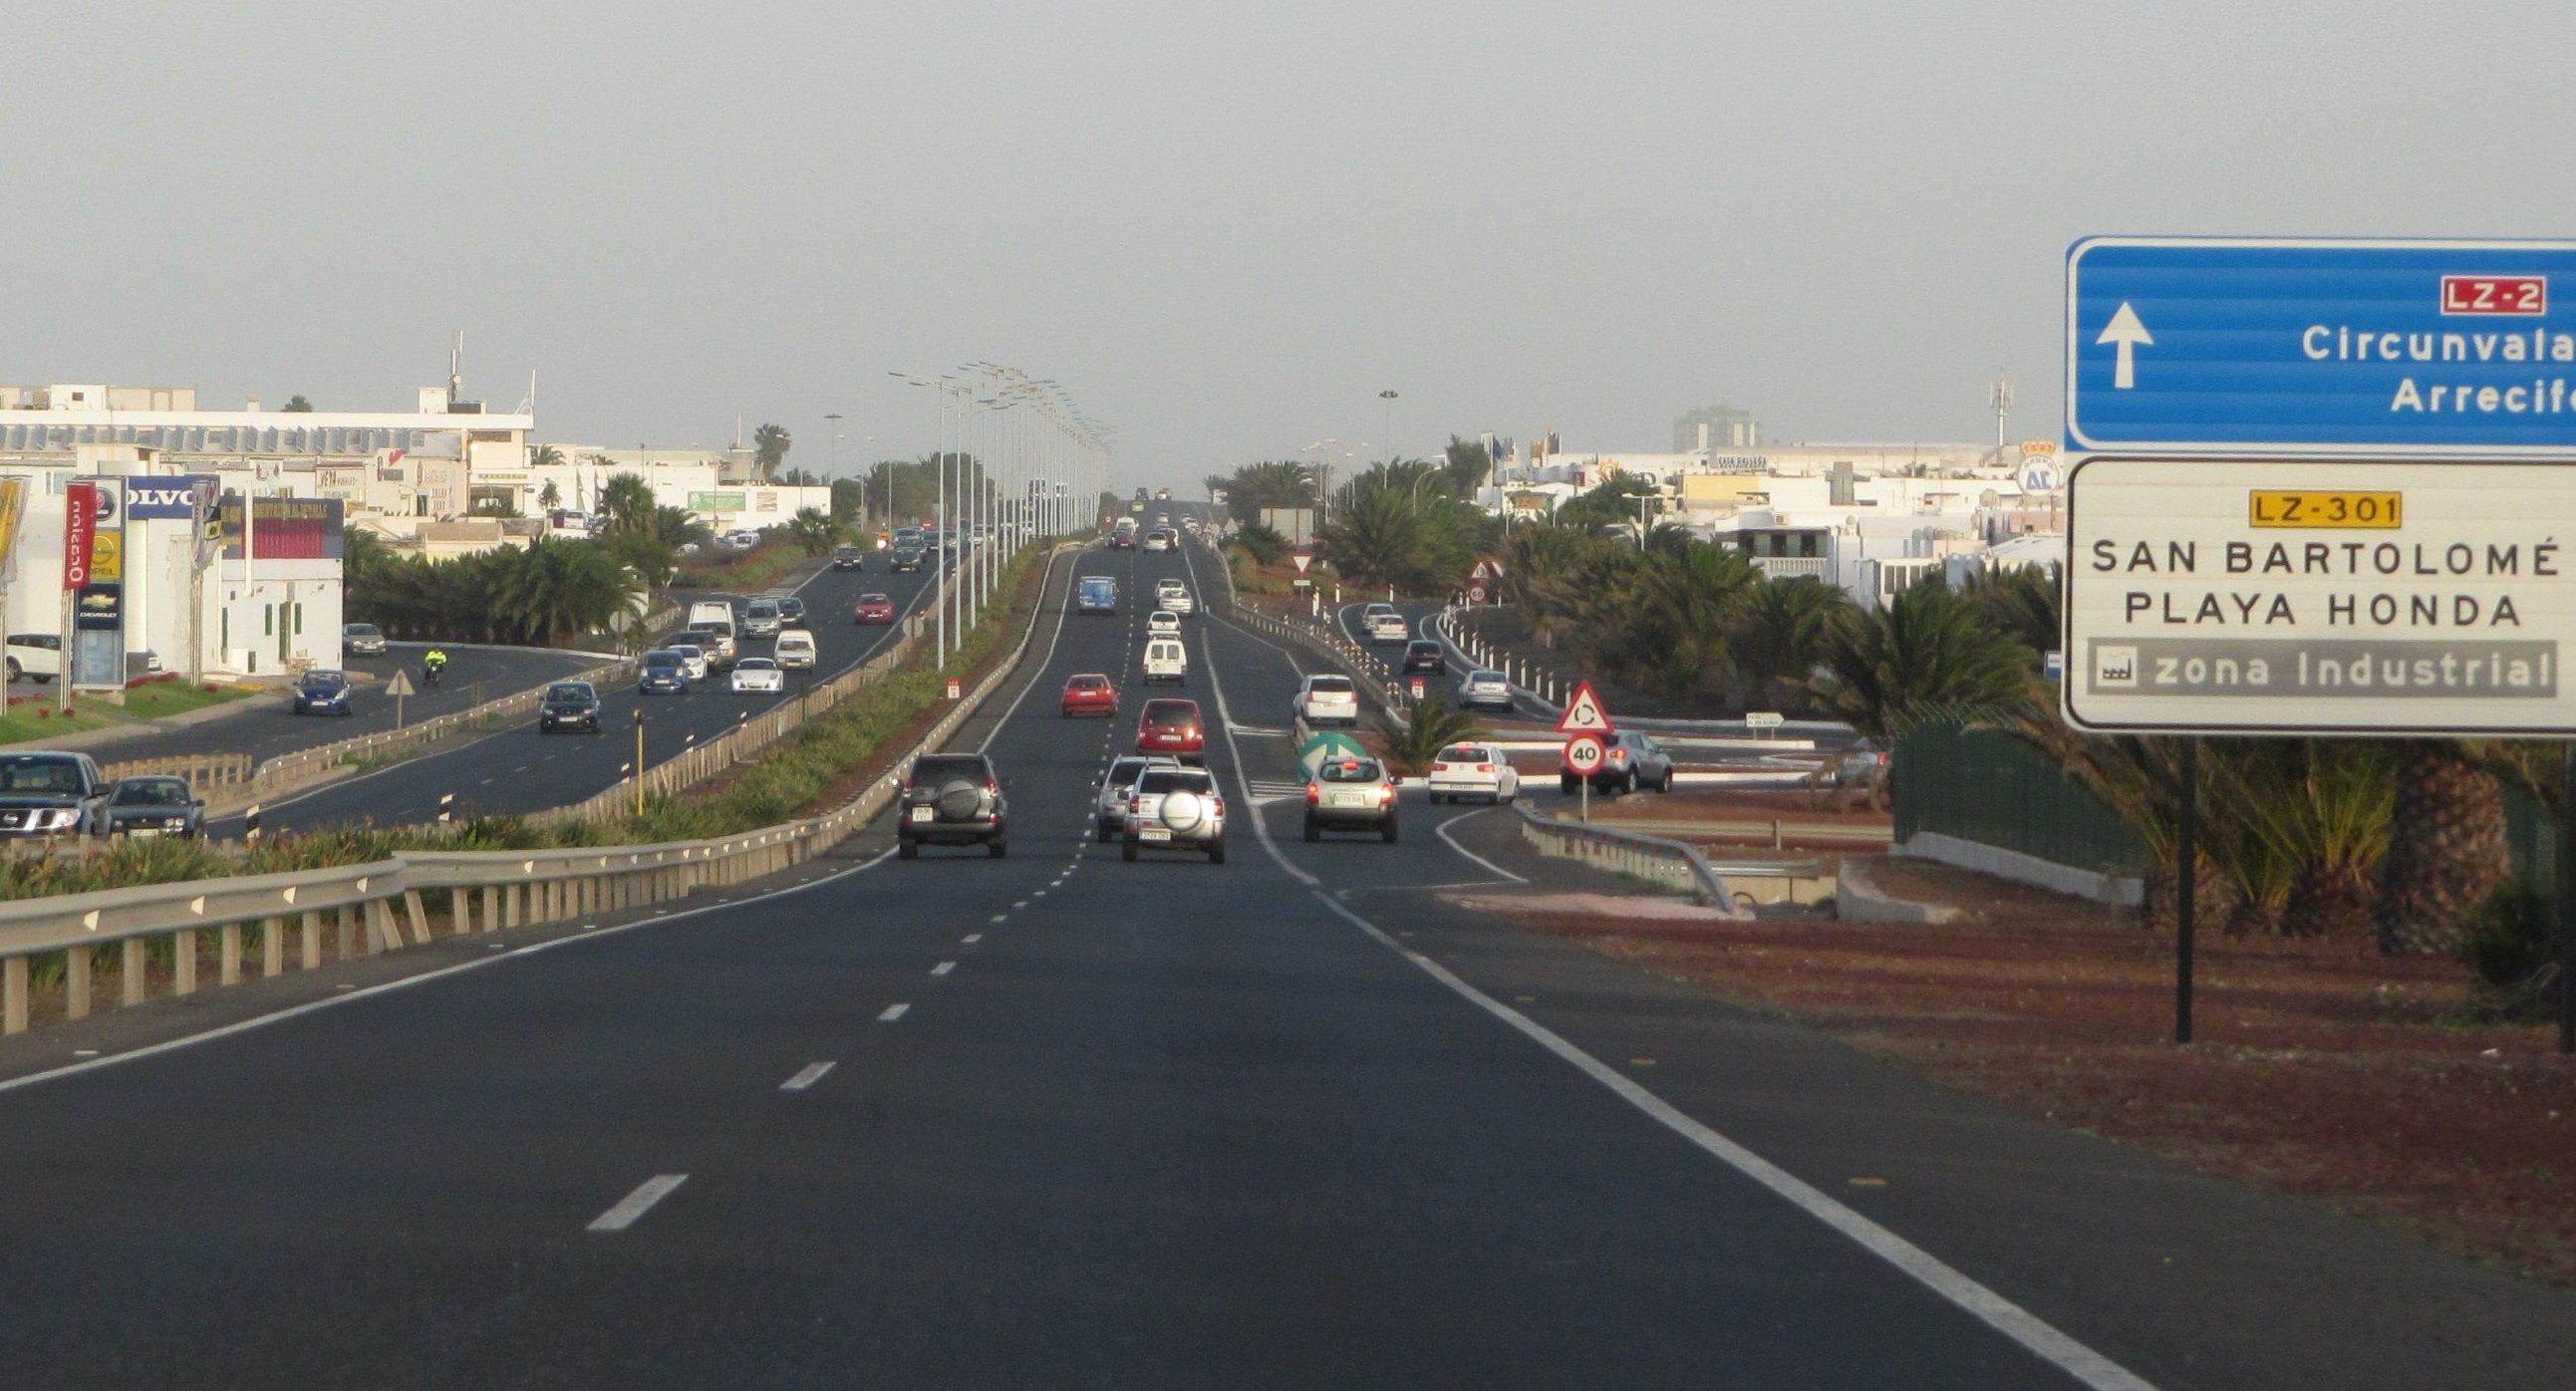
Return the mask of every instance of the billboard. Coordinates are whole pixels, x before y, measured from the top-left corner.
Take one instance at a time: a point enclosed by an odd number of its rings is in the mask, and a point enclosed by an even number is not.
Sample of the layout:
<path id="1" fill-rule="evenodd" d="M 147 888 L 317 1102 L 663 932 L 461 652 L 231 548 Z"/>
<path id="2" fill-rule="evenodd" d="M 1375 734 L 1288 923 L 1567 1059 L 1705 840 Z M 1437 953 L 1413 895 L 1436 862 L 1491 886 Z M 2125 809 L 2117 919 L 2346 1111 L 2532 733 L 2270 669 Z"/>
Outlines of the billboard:
<path id="1" fill-rule="evenodd" d="M 743 491 L 724 492 L 692 492 L 687 495 L 687 506 L 689 510 L 702 513 L 739 513 L 747 510 L 747 496 Z"/>
<path id="2" fill-rule="evenodd" d="M 136 520 L 185 520 L 194 516 L 196 488 L 201 484 L 214 484 L 211 474 L 167 477 L 140 477 L 129 479 L 126 484 L 126 517 Z"/>
<path id="3" fill-rule="evenodd" d="M 65 540 L 62 584 L 65 589 L 78 589 L 89 583 L 97 518 L 97 487 L 87 480 L 66 483 Z"/>
<path id="4" fill-rule="evenodd" d="M 249 529 L 252 560 L 337 559 L 343 556 L 344 503 L 338 498 L 263 497 L 254 499 Z M 242 500 L 238 494 L 225 494 L 217 504 L 215 525 L 224 560 L 244 559 Z"/>

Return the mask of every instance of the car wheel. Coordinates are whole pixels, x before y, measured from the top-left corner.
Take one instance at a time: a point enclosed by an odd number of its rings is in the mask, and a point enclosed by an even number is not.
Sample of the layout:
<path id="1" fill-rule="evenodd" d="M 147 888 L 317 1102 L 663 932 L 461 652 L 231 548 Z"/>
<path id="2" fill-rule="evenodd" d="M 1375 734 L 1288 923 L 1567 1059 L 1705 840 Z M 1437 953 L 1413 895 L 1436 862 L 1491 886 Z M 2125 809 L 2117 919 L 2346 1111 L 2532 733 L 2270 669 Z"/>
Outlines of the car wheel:
<path id="1" fill-rule="evenodd" d="M 1659 794 L 1669 794 L 1672 790 L 1675 773 L 1669 766 L 1656 785 L 1655 791 Z"/>
<path id="2" fill-rule="evenodd" d="M 993 859 L 1001 859 L 1006 857 L 1007 851 L 1007 840 L 997 838 L 987 842 L 988 856 Z"/>
<path id="3" fill-rule="evenodd" d="M 6 674 L 8 681 L 14 682 L 20 679 L 23 673 L 21 665 L 14 657 L 6 660 Z"/>
<path id="4" fill-rule="evenodd" d="M 1310 817 L 1304 822 L 1303 835 L 1304 840 L 1311 843 L 1319 841 L 1321 832 L 1317 823 Z"/>
<path id="5" fill-rule="evenodd" d="M 917 859 L 919 851 L 918 842 L 908 837 L 898 839 L 898 858 L 904 860 L 912 860 Z"/>
<path id="6" fill-rule="evenodd" d="M 1132 838 L 1122 840 L 1121 854 L 1123 860 L 1132 862 L 1138 859 L 1139 853 L 1138 842 Z"/>
<path id="7" fill-rule="evenodd" d="M 1389 817 L 1382 825 L 1382 839 L 1385 844 L 1394 844 L 1398 842 L 1398 823 L 1393 817 Z"/>
<path id="8" fill-rule="evenodd" d="M 1560 791 L 1562 795 L 1571 796 L 1576 795 L 1578 788 L 1578 777 L 1574 774 L 1567 773 L 1560 775 Z"/>
<path id="9" fill-rule="evenodd" d="M 1220 865 L 1225 862 L 1226 850 L 1224 842 L 1220 839 L 1210 844 L 1207 851 L 1208 857 L 1211 863 Z"/>

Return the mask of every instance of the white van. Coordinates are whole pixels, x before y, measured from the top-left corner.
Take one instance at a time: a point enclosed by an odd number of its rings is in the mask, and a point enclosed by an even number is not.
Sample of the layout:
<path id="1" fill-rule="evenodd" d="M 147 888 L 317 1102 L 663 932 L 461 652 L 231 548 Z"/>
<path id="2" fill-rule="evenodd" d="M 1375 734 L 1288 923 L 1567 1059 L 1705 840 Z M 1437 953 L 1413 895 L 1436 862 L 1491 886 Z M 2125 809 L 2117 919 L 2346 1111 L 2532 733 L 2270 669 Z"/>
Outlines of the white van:
<path id="1" fill-rule="evenodd" d="M 728 664 L 737 656 L 737 631 L 735 611 L 730 600 L 715 599 L 694 601 L 689 608 L 687 627 L 714 632 L 719 638 L 723 648 L 721 655 Z"/>
<path id="2" fill-rule="evenodd" d="M 791 670 L 811 670 L 816 666 L 817 652 L 815 640 L 811 632 L 803 629 L 786 629 L 779 634 L 774 645 L 773 654 L 780 668 Z"/>
<path id="3" fill-rule="evenodd" d="M 1177 684 L 1186 684 L 1187 661 L 1183 642 L 1175 637 L 1152 637 L 1147 641 L 1143 658 L 1143 680 L 1148 684 L 1165 679 Z"/>

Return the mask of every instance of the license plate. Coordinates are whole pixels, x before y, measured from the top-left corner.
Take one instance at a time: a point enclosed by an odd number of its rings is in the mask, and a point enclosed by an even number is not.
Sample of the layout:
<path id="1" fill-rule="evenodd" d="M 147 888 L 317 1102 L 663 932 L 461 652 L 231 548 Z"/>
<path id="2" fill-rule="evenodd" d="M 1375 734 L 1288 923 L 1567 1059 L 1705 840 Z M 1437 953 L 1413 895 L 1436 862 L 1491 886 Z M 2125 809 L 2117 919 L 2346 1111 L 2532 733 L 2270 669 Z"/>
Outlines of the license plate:
<path id="1" fill-rule="evenodd" d="M 1154 828 L 1148 828 L 1140 830 L 1140 839 L 1144 841 L 1170 841 L 1172 833 L 1168 829 Z"/>
<path id="2" fill-rule="evenodd" d="M 916 823 L 926 823 L 932 821 L 934 816 L 934 808 L 927 806 L 911 808 L 911 820 Z"/>
<path id="3" fill-rule="evenodd" d="M 1357 807 L 1366 805 L 1368 799 L 1360 794 L 1335 794 L 1328 799 L 1329 805 L 1337 807 Z"/>
<path id="4" fill-rule="evenodd" d="M 130 837 L 145 838 L 158 837 L 163 833 L 157 828 L 137 827 L 126 832 Z"/>

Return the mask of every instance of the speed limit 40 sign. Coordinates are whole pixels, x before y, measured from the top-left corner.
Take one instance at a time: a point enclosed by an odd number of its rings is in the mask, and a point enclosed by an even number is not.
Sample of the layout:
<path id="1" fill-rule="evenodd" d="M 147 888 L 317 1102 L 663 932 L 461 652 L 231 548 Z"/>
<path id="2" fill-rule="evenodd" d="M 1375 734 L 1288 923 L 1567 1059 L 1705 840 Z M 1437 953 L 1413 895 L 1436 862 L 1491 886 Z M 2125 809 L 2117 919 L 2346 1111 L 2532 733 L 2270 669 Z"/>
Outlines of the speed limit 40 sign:
<path id="1" fill-rule="evenodd" d="M 1570 774 L 1587 777 L 1599 771 L 1606 764 L 1607 754 L 1606 744 L 1599 735 L 1587 732 L 1570 735 L 1563 747 L 1561 758 L 1564 771 Z"/>

